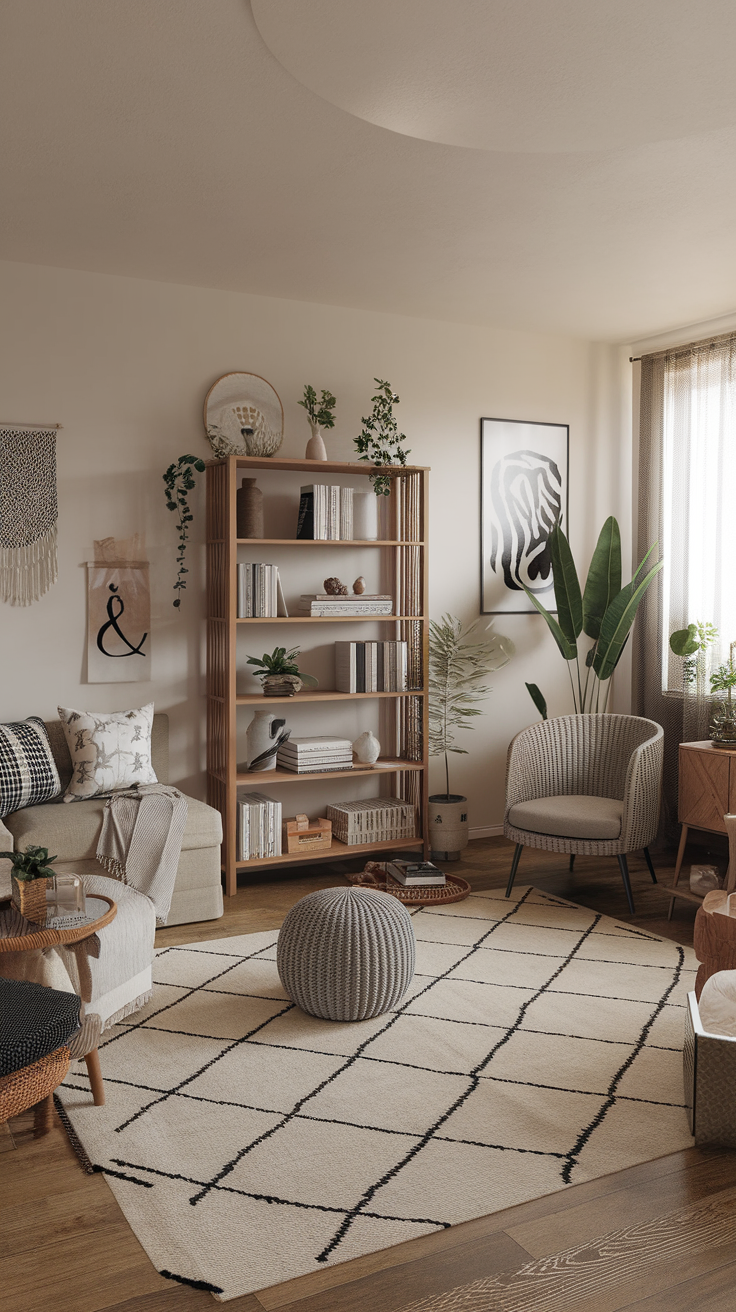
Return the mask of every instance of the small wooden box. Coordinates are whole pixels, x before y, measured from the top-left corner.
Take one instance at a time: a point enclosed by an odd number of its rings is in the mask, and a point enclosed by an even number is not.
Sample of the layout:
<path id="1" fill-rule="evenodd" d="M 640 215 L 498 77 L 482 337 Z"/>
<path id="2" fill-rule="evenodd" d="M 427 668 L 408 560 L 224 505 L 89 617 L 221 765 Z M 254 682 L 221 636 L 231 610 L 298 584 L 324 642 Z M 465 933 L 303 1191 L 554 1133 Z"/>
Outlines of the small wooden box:
<path id="1" fill-rule="evenodd" d="M 332 823 L 329 819 L 321 818 L 311 822 L 306 815 L 299 815 L 294 819 L 285 821 L 283 827 L 283 841 L 285 849 L 288 854 L 300 854 L 327 852 L 330 850 L 332 841 Z"/>

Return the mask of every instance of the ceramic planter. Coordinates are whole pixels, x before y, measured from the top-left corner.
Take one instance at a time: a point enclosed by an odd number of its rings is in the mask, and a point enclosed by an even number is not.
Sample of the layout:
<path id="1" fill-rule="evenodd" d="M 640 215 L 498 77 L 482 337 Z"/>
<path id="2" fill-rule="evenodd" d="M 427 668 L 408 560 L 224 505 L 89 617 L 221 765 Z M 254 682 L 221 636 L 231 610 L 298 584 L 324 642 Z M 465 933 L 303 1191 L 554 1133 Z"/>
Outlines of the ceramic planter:
<path id="1" fill-rule="evenodd" d="M 449 861 L 460 859 L 461 852 L 468 845 L 469 833 L 467 799 L 461 795 L 446 794 L 429 796 L 429 830 L 432 849 L 431 855 L 433 860 Z"/>
<path id="2" fill-rule="evenodd" d="M 54 881 L 47 877 L 43 877 L 30 880 L 18 880 L 12 875 L 12 903 L 23 916 L 28 920 L 41 925 L 45 924 L 47 909 L 46 894 L 48 889 Z"/>
<path id="3" fill-rule="evenodd" d="M 327 461 L 327 453 L 320 426 L 318 424 L 309 422 L 312 435 L 307 445 L 305 455 L 305 459 Z"/>

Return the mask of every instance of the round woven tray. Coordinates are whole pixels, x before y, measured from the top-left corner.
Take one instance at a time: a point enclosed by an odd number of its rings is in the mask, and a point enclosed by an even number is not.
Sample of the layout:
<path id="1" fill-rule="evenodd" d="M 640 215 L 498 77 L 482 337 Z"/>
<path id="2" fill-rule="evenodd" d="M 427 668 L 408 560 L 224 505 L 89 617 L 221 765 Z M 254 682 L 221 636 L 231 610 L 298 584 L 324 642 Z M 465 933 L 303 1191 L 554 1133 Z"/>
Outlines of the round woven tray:
<path id="1" fill-rule="evenodd" d="M 462 900 L 470 894 L 471 886 L 467 881 L 458 876 L 446 874 L 446 885 L 441 887 L 403 887 L 392 881 L 377 884 L 378 889 L 388 893 L 407 905 L 448 904 Z"/>

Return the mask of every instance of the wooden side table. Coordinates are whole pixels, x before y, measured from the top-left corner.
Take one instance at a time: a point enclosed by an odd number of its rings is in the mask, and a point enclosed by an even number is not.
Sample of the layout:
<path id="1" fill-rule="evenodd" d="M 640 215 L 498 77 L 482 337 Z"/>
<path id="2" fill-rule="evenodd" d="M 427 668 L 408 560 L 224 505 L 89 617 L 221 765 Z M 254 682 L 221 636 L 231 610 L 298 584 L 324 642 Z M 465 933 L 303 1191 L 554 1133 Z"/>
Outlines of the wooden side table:
<path id="1" fill-rule="evenodd" d="M 675 898 L 685 899 L 700 905 L 704 899 L 688 889 L 678 887 L 680 874 L 689 828 L 727 835 L 723 815 L 736 812 L 736 750 L 715 747 L 711 741 L 679 744 L 678 818 L 682 827 L 667 919 L 672 917 Z M 733 891 L 736 874 L 735 869 L 730 877 L 728 891 Z"/>

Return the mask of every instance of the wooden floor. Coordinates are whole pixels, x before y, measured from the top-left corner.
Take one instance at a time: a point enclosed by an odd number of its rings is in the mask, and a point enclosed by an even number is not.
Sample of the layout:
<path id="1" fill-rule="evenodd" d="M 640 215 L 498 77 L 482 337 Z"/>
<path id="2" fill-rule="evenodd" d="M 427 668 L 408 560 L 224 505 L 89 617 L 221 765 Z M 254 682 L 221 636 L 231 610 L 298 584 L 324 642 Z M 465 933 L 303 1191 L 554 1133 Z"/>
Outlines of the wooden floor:
<path id="1" fill-rule="evenodd" d="M 618 1312 L 732 1312 L 736 1306 L 736 1152 L 690 1149 L 419 1239 L 229 1302 L 231 1312 L 256 1312 L 284 1307 L 294 1312 L 491 1312 Z M 0 1304 L 3 1312 L 186 1312 L 213 1308 L 212 1296 L 159 1277 L 124 1219 L 102 1175 L 84 1176 L 59 1124 L 45 1139 L 33 1141 L 28 1113 L 0 1132 Z M 568 872 L 566 857 L 526 850 L 517 879 L 690 945 L 695 908 L 680 902 L 672 922 L 666 920 L 668 897 L 650 881 L 642 860 L 630 862 L 637 915 L 629 917 L 616 862 L 577 858 L 574 875 Z M 219 921 L 167 929 L 157 933 L 158 946 L 278 928 L 287 909 L 308 891 L 345 881 L 334 867 L 323 876 L 269 872 L 269 881 L 241 889 Z M 453 868 L 480 889 L 505 884 L 512 848 L 502 838 L 474 841 Z M 661 878 L 670 881 L 675 855 L 654 856 Z"/>

